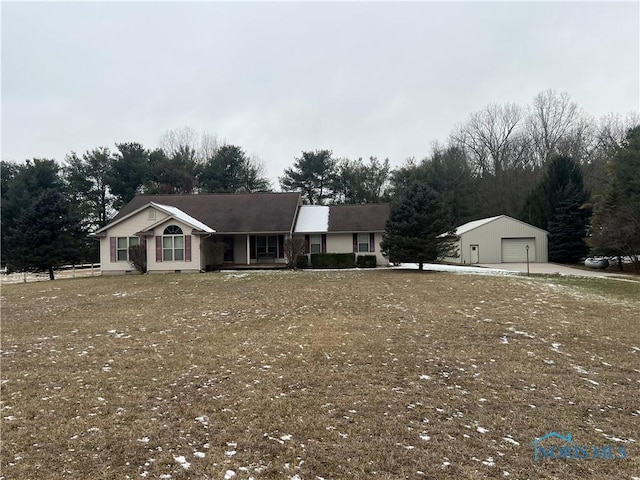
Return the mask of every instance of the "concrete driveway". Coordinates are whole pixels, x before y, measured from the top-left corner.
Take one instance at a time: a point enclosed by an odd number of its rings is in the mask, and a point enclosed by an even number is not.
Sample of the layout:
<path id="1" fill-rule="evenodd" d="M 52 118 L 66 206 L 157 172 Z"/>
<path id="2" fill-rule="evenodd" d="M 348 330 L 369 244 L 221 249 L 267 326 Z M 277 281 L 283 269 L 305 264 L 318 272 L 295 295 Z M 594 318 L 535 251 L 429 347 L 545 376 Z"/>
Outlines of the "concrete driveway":
<path id="1" fill-rule="evenodd" d="M 553 263 L 529 263 L 529 270 L 531 274 L 553 274 L 577 276 L 590 277 L 608 277 L 634 279 L 634 276 L 612 273 L 595 269 L 581 269 Z M 527 263 L 501 263 L 499 264 L 481 264 L 476 266 L 487 268 L 525 273 L 527 272 Z"/>

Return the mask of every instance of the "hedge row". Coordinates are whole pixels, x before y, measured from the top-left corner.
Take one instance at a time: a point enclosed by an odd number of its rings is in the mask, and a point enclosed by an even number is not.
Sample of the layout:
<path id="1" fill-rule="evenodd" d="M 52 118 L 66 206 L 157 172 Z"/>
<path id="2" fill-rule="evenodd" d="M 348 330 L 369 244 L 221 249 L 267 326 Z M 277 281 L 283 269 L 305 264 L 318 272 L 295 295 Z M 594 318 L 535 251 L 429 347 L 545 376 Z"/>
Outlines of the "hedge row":
<path id="1" fill-rule="evenodd" d="M 377 264 L 375 255 L 358 255 L 356 259 L 355 253 L 315 253 L 311 255 L 311 266 L 314 268 L 325 268 L 329 269 L 352 268 L 357 266 L 361 268 L 371 268 L 376 267 Z"/>
<path id="2" fill-rule="evenodd" d="M 359 268 L 375 268 L 377 265 L 376 256 L 374 255 L 358 255 L 356 263 Z"/>
<path id="3" fill-rule="evenodd" d="M 355 255 L 354 253 L 316 253 L 311 255 L 311 266 L 314 268 L 327 268 L 331 269 L 348 268 L 353 268 L 356 266 Z"/>

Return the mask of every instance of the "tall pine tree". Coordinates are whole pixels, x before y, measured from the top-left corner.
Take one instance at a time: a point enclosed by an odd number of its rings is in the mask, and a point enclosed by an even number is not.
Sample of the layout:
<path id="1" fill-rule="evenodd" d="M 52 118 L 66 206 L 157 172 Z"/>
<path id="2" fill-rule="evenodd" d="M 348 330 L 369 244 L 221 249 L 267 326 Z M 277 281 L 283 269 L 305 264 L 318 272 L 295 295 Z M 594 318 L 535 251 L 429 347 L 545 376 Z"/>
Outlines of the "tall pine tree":
<path id="1" fill-rule="evenodd" d="M 74 263 L 80 260 L 82 255 L 82 243 L 83 237 L 79 220 L 73 214 L 68 202 L 62 193 L 54 190 L 47 190 L 42 193 L 20 212 L 14 227 L 10 229 L 7 239 L 9 269 L 17 271 L 48 271 L 50 279 L 54 280 L 54 269 L 65 264 Z"/>
<path id="2" fill-rule="evenodd" d="M 389 217 L 380 250 L 394 263 L 403 262 L 417 262 L 421 271 L 425 263 L 435 261 L 449 255 L 450 244 L 447 237 L 440 235 L 452 232 L 453 226 L 450 216 L 444 206 L 440 195 L 428 185 L 416 181 L 407 186 L 405 191 L 397 194 L 391 205 Z"/>
<path id="3" fill-rule="evenodd" d="M 208 159 L 198 177 L 201 193 L 218 193 L 257 192 L 270 191 L 270 185 L 268 179 L 262 177 L 259 166 L 252 161 L 240 147 L 233 145 L 224 145 L 218 149 L 212 157 Z"/>
<path id="4" fill-rule="evenodd" d="M 324 204 L 326 200 L 333 198 L 335 193 L 333 189 L 337 173 L 337 162 L 332 157 L 332 153 L 329 149 L 312 151 L 302 152 L 302 157 L 297 158 L 293 167 L 285 169 L 284 174 L 279 180 L 283 190 L 288 191 L 300 191 L 305 202 L 312 205 L 317 204 Z"/>
<path id="5" fill-rule="evenodd" d="M 548 227 L 549 235 L 549 246 L 548 253 L 550 262 L 567 263 L 576 263 L 589 252 L 584 239 L 586 235 L 585 225 L 588 223 L 589 211 L 585 205 L 583 197 L 574 184 L 570 183 L 559 193 L 559 202 L 555 210 L 554 217 L 549 223 Z"/>
<path id="6" fill-rule="evenodd" d="M 620 261 L 624 257 L 628 257 L 634 266 L 636 273 L 640 273 L 640 125 L 629 130 L 622 146 L 618 148 L 605 165 L 607 176 L 602 194 L 597 197 L 595 203 L 595 212 L 592 220 L 590 244 L 596 254 L 618 256 Z"/>
<path id="7" fill-rule="evenodd" d="M 545 230 L 549 231 L 549 259 L 556 262 L 567 263 L 574 263 L 587 253 L 585 239 L 590 216 L 590 210 L 587 205 L 589 196 L 585 188 L 580 167 L 574 160 L 568 157 L 558 156 L 551 161 L 543 179 L 527 198 L 520 219 Z"/>

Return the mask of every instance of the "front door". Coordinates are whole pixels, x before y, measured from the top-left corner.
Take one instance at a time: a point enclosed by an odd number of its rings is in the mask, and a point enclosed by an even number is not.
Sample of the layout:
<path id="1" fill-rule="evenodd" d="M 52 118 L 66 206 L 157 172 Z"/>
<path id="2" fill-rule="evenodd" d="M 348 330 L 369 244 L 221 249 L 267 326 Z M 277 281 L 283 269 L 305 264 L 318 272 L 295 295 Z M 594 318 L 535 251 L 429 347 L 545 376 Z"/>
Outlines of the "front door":
<path id="1" fill-rule="evenodd" d="M 224 247 L 224 256 L 223 258 L 224 262 L 234 262 L 234 237 L 228 236 L 223 237 Z"/>
<path id="2" fill-rule="evenodd" d="M 471 264 L 475 264 L 479 263 L 479 245 L 470 245 L 470 262 Z"/>

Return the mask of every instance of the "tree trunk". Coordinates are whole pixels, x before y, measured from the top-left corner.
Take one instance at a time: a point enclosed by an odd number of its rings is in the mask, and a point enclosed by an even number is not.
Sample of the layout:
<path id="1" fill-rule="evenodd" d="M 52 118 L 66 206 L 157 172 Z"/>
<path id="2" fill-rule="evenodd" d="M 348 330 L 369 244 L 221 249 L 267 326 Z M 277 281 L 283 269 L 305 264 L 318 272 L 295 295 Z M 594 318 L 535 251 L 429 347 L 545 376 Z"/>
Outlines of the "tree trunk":
<path id="1" fill-rule="evenodd" d="M 623 267 L 622 258 L 623 257 L 619 256 L 617 257 L 618 261 L 619 270 L 622 272 L 624 270 Z"/>
<path id="2" fill-rule="evenodd" d="M 50 280 L 55 280 L 54 271 L 53 266 L 49 266 L 48 272 L 49 270 L 49 276 Z"/>
<path id="3" fill-rule="evenodd" d="M 419 271 L 423 271 L 423 262 L 419 262 Z"/>

